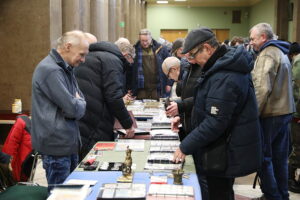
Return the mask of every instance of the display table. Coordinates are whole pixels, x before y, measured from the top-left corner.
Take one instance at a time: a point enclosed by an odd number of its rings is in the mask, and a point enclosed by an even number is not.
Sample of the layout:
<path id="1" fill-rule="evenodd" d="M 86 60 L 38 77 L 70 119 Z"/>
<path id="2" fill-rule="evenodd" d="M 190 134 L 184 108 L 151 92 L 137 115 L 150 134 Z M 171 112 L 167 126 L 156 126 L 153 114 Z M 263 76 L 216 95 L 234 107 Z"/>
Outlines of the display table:
<path id="1" fill-rule="evenodd" d="M 118 178 L 123 174 L 120 172 L 80 172 L 76 171 L 72 173 L 69 176 L 66 181 L 71 180 L 69 179 L 91 180 L 96 180 L 97 182 L 95 186 L 94 185 L 90 194 L 86 199 L 87 200 L 96 200 L 102 184 L 107 183 L 116 183 Z M 190 172 L 188 180 L 187 178 L 183 178 L 183 185 L 193 186 L 194 190 L 195 198 L 195 200 L 202 200 L 201 195 L 197 177 L 195 173 L 191 173 Z M 166 173 L 157 173 L 139 172 L 135 172 L 133 178 L 133 183 L 142 183 L 146 184 L 146 186 L 147 190 L 148 190 L 150 183 L 150 176 L 153 175 L 166 175 Z M 173 178 L 168 178 L 168 184 L 173 184 Z"/>
<path id="2" fill-rule="evenodd" d="M 147 161 L 147 156 L 149 155 L 149 151 L 151 140 L 145 140 L 145 146 L 144 151 L 132 151 L 132 161 L 136 166 L 137 167 L 133 170 L 137 172 L 142 172 L 147 170 L 144 170 L 145 164 Z M 125 156 L 125 152 L 123 151 L 108 150 L 106 151 L 101 151 L 99 155 L 97 156 L 96 157 L 96 161 L 103 162 L 103 161 L 116 162 L 124 162 Z M 183 170 L 188 173 L 191 172 L 195 173 L 195 168 L 192 156 L 188 155 L 186 157 L 184 165 Z M 85 161 L 89 155 L 94 155 L 95 153 L 94 147 L 93 149 L 91 149 L 89 153 L 83 161 Z M 84 171 L 83 168 L 79 168 L 79 166 L 74 170 L 77 171 Z M 108 143 L 106 142 L 99 142 L 102 143 Z M 98 167 L 97 169 L 94 171 L 98 171 Z M 111 142 L 109 143 L 113 143 L 115 142 Z"/>

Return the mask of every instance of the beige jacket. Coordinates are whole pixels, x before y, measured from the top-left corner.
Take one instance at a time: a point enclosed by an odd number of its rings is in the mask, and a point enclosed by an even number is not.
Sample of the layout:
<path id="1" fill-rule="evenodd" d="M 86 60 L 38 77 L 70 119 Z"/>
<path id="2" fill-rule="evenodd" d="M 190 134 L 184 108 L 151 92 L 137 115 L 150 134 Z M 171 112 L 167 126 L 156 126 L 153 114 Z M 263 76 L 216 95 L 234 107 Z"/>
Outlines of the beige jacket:
<path id="1" fill-rule="evenodd" d="M 281 50 L 274 46 L 269 46 L 261 51 L 255 62 L 254 68 L 252 72 L 253 81 L 255 89 L 256 96 L 259 109 L 260 117 L 264 117 L 277 116 L 288 114 L 295 112 L 295 106 L 293 97 L 292 80 L 292 70 L 290 62 L 287 56 L 283 54 Z"/>

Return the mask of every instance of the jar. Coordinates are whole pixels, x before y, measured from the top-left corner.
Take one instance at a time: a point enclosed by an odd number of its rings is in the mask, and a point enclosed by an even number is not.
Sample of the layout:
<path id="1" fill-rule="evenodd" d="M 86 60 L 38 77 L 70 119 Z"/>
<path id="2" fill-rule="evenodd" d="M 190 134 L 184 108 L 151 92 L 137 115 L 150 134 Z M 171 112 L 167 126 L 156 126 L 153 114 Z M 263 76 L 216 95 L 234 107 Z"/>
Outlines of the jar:
<path id="1" fill-rule="evenodd" d="M 15 99 L 13 104 L 12 105 L 12 113 L 22 113 L 22 104 L 21 99 Z"/>

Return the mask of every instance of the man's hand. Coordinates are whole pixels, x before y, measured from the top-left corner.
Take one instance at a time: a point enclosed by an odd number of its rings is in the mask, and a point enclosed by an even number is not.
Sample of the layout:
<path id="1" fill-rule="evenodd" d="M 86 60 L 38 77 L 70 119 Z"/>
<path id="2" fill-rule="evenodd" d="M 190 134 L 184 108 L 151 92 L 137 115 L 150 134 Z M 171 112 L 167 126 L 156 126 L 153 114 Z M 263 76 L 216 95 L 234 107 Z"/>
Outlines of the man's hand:
<path id="1" fill-rule="evenodd" d="M 123 100 L 125 104 L 130 101 L 133 101 L 136 97 L 133 96 L 131 90 L 128 90 L 128 92 L 123 98 Z"/>
<path id="2" fill-rule="evenodd" d="M 167 108 L 166 113 L 167 116 L 172 117 L 173 117 L 179 114 L 178 107 L 177 103 L 175 102 L 170 102 L 170 104 Z"/>
<path id="3" fill-rule="evenodd" d="M 174 117 L 171 121 L 171 130 L 175 132 L 179 132 L 180 118 L 181 117 L 178 116 Z"/>
<path id="4" fill-rule="evenodd" d="M 165 91 L 168 93 L 172 91 L 171 90 L 172 87 L 168 85 L 166 85 L 165 87 Z"/>
<path id="5" fill-rule="evenodd" d="M 124 138 L 133 138 L 135 135 L 135 130 L 133 126 L 132 127 L 128 129 L 124 129 L 126 130 L 126 136 L 125 134 Z"/>
<path id="6" fill-rule="evenodd" d="M 80 93 L 76 92 L 75 97 L 78 98 L 83 98 L 78 94 Z"/>
<path id="7" fill-rule="evenodd" d="M 173 156 L 173 162 L 177 163 L 182 162 L 185 160 L 186 155 L 183 153 L 182 152 L 179 147 L 174 153 Z"/>

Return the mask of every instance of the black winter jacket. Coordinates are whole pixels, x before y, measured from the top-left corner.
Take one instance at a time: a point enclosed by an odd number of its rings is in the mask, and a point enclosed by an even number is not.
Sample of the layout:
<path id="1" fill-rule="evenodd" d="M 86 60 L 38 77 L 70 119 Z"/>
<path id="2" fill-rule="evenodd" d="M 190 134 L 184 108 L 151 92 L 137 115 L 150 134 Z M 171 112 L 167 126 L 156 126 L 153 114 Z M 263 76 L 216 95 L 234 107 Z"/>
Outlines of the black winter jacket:
<path id="1" fill-rule="evenodd" d="M 193 97 L 196 84 L 197 80 L 201 75 L 202 70 L 201 67 L 196 64 L 192 64 L 188 67 L 186 67 L 185 72 L 186 75 L 183 76 L 183 80 L 179 81 L 176 88 L 176 94 L 181 97 L 180 99 L 176 100 L 177 106 L 178 104 L 178 109 L 182 125 L 183 125 L 184 129 L 184 133 L 185 135 L 189 133 L 192 129 L 191 128 L 191 116 L 192 110 L 194 103 L 194 97 Z"/>
<path id="2" fill-rule="evenodd" d="M 227 49 L 222 45 L 212 56 L 208 61 L 203 68 L 203 75 L 198 79 L 194 97 L 194 107 L 192 115 L 192 122 L 193 130 L 182 142 L 180 146 L 181 151 L 186 154 L 193 154 L 198 173 L 202 171 L 201 166 L 201 156 L 205 147 L 219 138 L 224 135 L 227 130 L 231 133 L 231 137 L 227 154 L 228 158 L 228 166 L 226 171 L 222 173 L 213 175 L 228 177 L 234 177 L 243 176 L 255 172 L 260 166 L 262 159 L 262 154 L 261 135 L 259 125 L 258 111 L 254 89 L 252 85 L 250 72 L 253 67 L 253 62 L 250 56 L 242 46 L 235 48 Z"/>
<path id="3" fill-rule="evenodd" d="M 114 140 L 113 126 L 116 117 L 124 128 L 127 129 L 132 126 L 132 121 L 128 112 L 125 106 L 122 98 L 125 94 L 123 89 L 124 85 L 124 68 L 128 63 L 115 44 L 108 42 L 100 42 L 89 45 L 89 53 L 86 57 L 86 61 L 75 69 L 75 74 L 80 88 L 86 98 L 87 105 L 86 108 L 86 112 L 83 118 L 79 121 L 79 125 L 83 146 L 85 148 L 90 148 L 98 141 L 110 141 Z"/>

